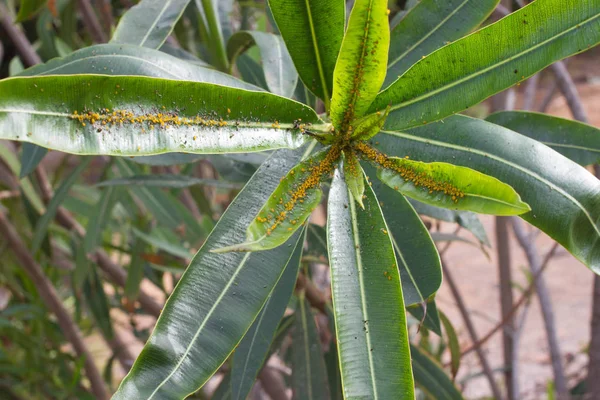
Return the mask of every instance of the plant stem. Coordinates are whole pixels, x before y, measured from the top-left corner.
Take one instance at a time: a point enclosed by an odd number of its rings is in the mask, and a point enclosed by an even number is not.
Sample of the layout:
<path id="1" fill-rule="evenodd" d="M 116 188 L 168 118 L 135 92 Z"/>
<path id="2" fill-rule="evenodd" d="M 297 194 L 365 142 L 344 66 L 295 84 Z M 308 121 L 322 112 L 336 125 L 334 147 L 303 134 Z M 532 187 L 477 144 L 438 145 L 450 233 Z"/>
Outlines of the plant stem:
<path id="1" fill-rule="evenodd" d="M 4 4 L 0 2 L 0 23 L 10 39 L 15 46 L 24 65 L 29 67 L 42 62 L 41 59 L 25 35 L 13 22 L 9 11 Z"/>
<path id="2" fill-rule="evenodd" d="M 211 47 L 209 43 L 205 43 L 214 53 L 217 64 L 220 70 L 224 72 L 229 71 L 229 63 L 226 52 L 224 40 L 218 17 L 218 9 L 215 9 L 213 0 L 201 0 L 201 7 L 203 8 L 206 19 L 206 30 L 207 28 L 209 39 L 213 42 Z"/>
<path id="3" fill-rule="evenodd" d="M 441 258 L 444 277 L 449 286 L 464 321 L 465 325 L 473 343 L 477 343 L 478 341 L 476 330 L 470 318 L 468 311 L 457 286 L 449 269 L 446 262 L 442 256 Z M 493 373 L 487 359 L 480 346 L 475 349 L 484 373 L 488 380 L 494 398 L 499 400 L 503 398 L 502 394 L 493 376 Z"/>
<path id="4" fill-rule="evenodd" d="M 97 399 L 108 399 L 109 397 L 107 388 L 100 373 L 97 368 L 91 355 L 85 344 L 81 333 L 76 325 L 63 305 L 55 289 L 52 284 L 44 274 L 42 269 L 33 258 L 30 252 L 20 238 L 18 233 L 12 225 L 6 218 L 5 214 L 0 211 L 0 231 L 9 244 L 11 249 L 32 281 L 41 297 L 55 316 L 61 329 L 71 344 L 77 356 L 84 358 L 84 367 L 86 374 L 91 384 L 92 391 Z"/>
<path id="5" fill-rule="evenodd" d="M 569 393 L 562 363 L 560 348 L 557 336 L 550 295 L 548 289 L 542 276 L 539 276 L 535 281 L 536 290 L 544 322 L 551 359 L 554 378 L 554 386 L 557 393 L 558 399 L 569 399 Z M 529 266 L 533 274 L 538 273 L 542 266 L 539 254 L 530 236 L 526 233 L 523 222 L 518 217 L 511 217 L 512 221 L 513 230 L 517 239 L 527 258 Z"/>

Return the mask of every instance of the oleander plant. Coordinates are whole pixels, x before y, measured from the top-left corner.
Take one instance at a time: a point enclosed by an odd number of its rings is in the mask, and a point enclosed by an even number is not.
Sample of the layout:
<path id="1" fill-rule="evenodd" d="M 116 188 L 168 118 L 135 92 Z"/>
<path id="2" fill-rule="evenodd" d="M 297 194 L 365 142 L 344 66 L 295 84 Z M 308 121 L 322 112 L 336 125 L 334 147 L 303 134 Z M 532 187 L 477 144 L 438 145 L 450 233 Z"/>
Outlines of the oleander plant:
<path id="1" fill-rule="evenodd" d="M 294 399 L 413 399 L 416 395 L 434 399 L 461 399 L 461 394 L 439 364 L 409 339 L 410 312 L 425 331 L 440 332 L 440 318 L 433 299 L 443 280 L 440 256 L 420 214 L 434 217 L 446 212 L 477 235 L 473 213 L 520 217 L 550 236 L 595 273 L 600 273 L 600 182 L 584 166 L 597 162 L 600 132 L 592 126 L 533 112 L 506 111 L 475 119 L 472 108 L 491 96 L 520 83 L 555 62 L 600 44 L 600 2 L 596 0 L 537 0 L 483 27 L 500 0 L 422 0 L 390 13 L 388 0 L 354 0 L 350 6 L 343 0 L 269 0 L 262 23 L 271 26 L 270 33 L 247 21 L 235 27 L 227 22 L 233 1 L 142 0 L 121 17 L 109 43 L 86 46 L 0 80 L 0 138 L 22 143 L 22 178 L 34 170 L 48 149 L 82 156 L 79 164 L 45 205 L 36 194 L 37 186 L 23 185 L 23 196 L 35 216 L 29 244 L 32 257 L 41 261 L 49 250 L 49 228 L 66 193 L 95 156 L 109 156 L 95 205 L 90 208 L 71 200 L 71 206 L 87 213 L 84 239 L 72 227 L 58 232 L 78 263 L 72 275 L 74 293 L 103 293 L 88 304 L 103 333 L 112 334 L 107 307 L 139 308 L 140 282 L 174 272 L 176 282 L 142 351 L 114 394 L 113 399 L 182 399 L 194 394 L 217 373 L 225 376 L 213 398 L 246 399 L 266 360 L 290 337 L 291 349 L 283 358 L 291 365 Z M 192 165 L 199 160 L 210 161 L 219 173 L 234 182 L 214 181 L 218 190 L 233 190 L 236 195 L 215 222 L 209 204 L 200 221 L 161 187 L 179 189 L 208 181 L 165 171 L 163 165 Z M 130 275 L 120 304 L 107 302 L 95 266 L 99 247 L 131 255 L 131 262 L 118 258 Z M 156 231 L 150 232 L 146 218 L 138 219 L 133 239 L 106 247 L 106 226 L 115 215 L 137 215 L 141 206 L 156 216 Z M 315 320 L 310 299 L 310 263 L 316 261 L 329 265 L 331 300 L 321 304 L 320 318 Z M 143 270 L 144 252 L 151 245 L 188 264 L 185 269 Z M 309 221 L 316 208 L 326 209 L 326 229 Z M 22 0 L 19 17 L 24 20 L 41 6 Z M 322 347 L 316 323 L 329 325 L 329 346 Z M 195 43 L 181 27 L 192 22 L 203 42 Z M 4 207 L 11 219 L 18 207 L 7 202 Z M 187 248 L 175 242 L 185 237 Z"/>

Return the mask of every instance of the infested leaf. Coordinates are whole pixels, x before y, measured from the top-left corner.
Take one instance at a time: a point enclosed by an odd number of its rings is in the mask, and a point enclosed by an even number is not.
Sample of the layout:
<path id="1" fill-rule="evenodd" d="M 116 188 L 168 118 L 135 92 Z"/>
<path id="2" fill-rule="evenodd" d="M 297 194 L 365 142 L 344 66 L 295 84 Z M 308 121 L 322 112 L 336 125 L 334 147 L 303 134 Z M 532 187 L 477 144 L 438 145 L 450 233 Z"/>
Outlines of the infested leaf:
<path id="1" fill-rule="evenodd" d="M 345 158 L 343 167 L 345 180 L 351 194 L 355 201 L 364 209 L 363 198 L 365 188 L 364 179 L 364 173 L 357 157 L 352 151 L 344 151 Z"/>
<path id="2" fill-rule="evenodd" d="M 452 164 L 438 162 L 426 163 L 405 158 L 389 157 L 364 143 L 359 143 L 356 148 L 361 152 L 363 157 L 379 167 L 378 176 L 385 184 L 398 191 L 421 202 L 441 207 L 459 210 L 467 210 L 486 214 L 501 215 L 519 215 L 530 211 L 529 206 L 523 202 L 513 188 L 493 177 L 481 173 L 466 167 L 456 166 Z"/>
<path id="3" fill-rule="evenodd" d="M 352 138 L 359 140 L 367 140 L 379 133 L 385 123 L 387 116 L 389 115 L 390 107 L 389 107 L 383 112 L 377 112 L 373 114 L 368 115 L 362 118 L 355 123 L 352 124 Z"/>
<path id="4" fill-rule="evenodd" d="M 246 251 L 256 251 L 272 249 L 287 241 L 298 228 L 303 224 L 314 209 L 320 203 L 322 192 L 320 185 L 322 179 L 333 171 L 335 163 L 340 156 L 339 146 L 332 146 L 301 162 L 286 175 L 255 218 L 248 228 L 246 242 L 214 250 L 212 252 Z"/>

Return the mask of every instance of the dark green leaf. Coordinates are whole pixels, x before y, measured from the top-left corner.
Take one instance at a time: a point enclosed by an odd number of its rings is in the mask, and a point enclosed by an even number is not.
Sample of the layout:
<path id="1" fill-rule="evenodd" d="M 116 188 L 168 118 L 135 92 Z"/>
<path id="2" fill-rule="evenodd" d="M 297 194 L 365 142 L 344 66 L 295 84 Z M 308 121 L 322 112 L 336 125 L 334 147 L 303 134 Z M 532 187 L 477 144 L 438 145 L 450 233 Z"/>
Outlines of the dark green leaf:
<path id="1" fill-rule="evenodd" d="M 42 160 L 47 153 L 47 149 L 30 143 L 24 143 L 22 147 L 21 162 L 21 169 L 19 175 L 19 179 L 22 179 L 29 175 L 38 165 Z"/>
<path id="2" fill-rule="evenodd" d="M 88 275 L 83 286 L 83 292 L 88 306 L 98 326 L 107 340 L 111 340 L 114 334 L 112 324 L 110 317 L 110 308 L 106 294 L 104 291 L 103 285 L 95 270 L 92 267 L 91 271 L 92 273 Z"/>
<path id="3" fill-rule="evenodd" d="M 241 76 L 245 82 L 251 83 L 251 84 L 266 90 L 270 90 L 269 89 L 263 70 L 259 63 L 255 61 L 249 56 L 246 54 L 241 54 L 237 59 L 236 64 Z"/>
<path id="4" fill-rule="evenodd" d="M 411 350 L 413 370 L 415 381 L 420 388 L 434 399 L 439 400 L 462 400 L 463 398 L 461 394 L 451 381 L 442 368 L 434 359 L 429 356 L 422 350 L 416 346 L 411 345 Z"/>
<path id="5" fill-rule="evenodd" d="M 269 33 L 257 31 L 241 31 L 232 36 L 227 45 L 227 51 L 230 63 L 234 63 L 239 56 L 252 46 L 256 45 L 260 51 L 262 60 L 262 68 L 269 90 L 275 94 L 286 97 L 292 97 L 295 90 L 298 79 L 298 75 L 295 69 L 291 58 L 280 36 Z"/>
<path id="6" fill-rule="evenodd" d="M 538 113 L 517 111 L 501 112 L 493 114 L 485 120 L 500 125 L 536 140 L 552 148 L 566 157 L 584 166 L 596 163 L 600 160 L 600 130 L 596 127 L 575 121 Z"/>
<path id="7" fill-rule="evenodd" d="M 21 0 L 19 10 L 17 17 L 16 22 L 22 22 L 27 20 L 31 18 L 40 10 L 46 5 L 47 0 Z"/>
<path id="8" fill-rule="evenodd" d="M 500 0 L 449 0 L 441 2 L 437 0 L 421 0 L 415 7 L 410 10 L 391 31 L 390 47 L 387 74 L 384 85 L 388 86 L 420 59 L 447 44 L 464 36 L 484 21 L 495 8 Z"/>
<path id="9" fill-rule="evenodd" d="M 537 0 L 497 22 L 447 46 L 422 59 L 385 90 L 379 94 L 373 103 L 370 112 L 381 111 L 391 104 L 391 112 L 385 124 L 386 129 L 397 130 L 429 123 L 459 112 L 478 103 L 488 97 L 522 81 L 556 61 L 591 48 L 600 42 L 600 3 L 596 0 Z"/>
<path id="10" fill-rule="evenodd" d="M 220 180 L 199 178 L 183 175 L 177 175 L 163 174 L 161 175 L 139 175 L 122 178 L 117 178 L 101 182 L 96 185 L 98 187 L 131 186 L 139 186 L 156 187 L 180 189 L 197 185 L 231 189 L 239 189 L 241 185 Z"/>
<path id="11" fill-rule="evenodd" d="M 328 380 L 319 335 L 310 306 L 305 297 L 304 292 L 300 292 L 298 298 L 298 305 L 293 334 L 292 348 L 293 386 L 294 395 L 296 399 L 319 400 L 329 400 L 329 395 Z"/>
<path id="12" fill-rule="evenodd" d="M 279 280 L 267 300 L 260 313 L 236 349 L 233 358 L 231 375 L 232 399 L 245 400 L 248 396 L 258 374 L 267 358 L 274 336 L 288 304 L 294 289 L 301 259 L 305 234 L 303 233 Z"/>
<path id="13" fill-rule="evenodd" d="M 53 197 L 47 206 L 46 211 L 37 222 L 33 236 L 31 246 L 31 250 L 33 254 L 36 254 L 39 250 L 49 225 L 54 218 L 63 201 L 67 196 L 70 189 L 91 161 L 92 157 L 82 158 L 81 163 L 75 168 L 61 184 L 55 192 Z"/>
<path id="14" fill-rule="evenodd" d="M 444 327 L 451 356 L 451 364 L 452 376 L 454 380 L 457 374 L 460 367 L 461 355 L 461 351 L 457 335 L 455 330 L 451 322 L 443 312 L 439 312 L 439 316 L 442 323 Z"/>
<path id="15" fill-rule="evenodd" d="M 300 77 L 308 89 L 325 102 L 327 109 L 332 95 L 334 69 L 344 34 L 345 18 L 345 5 L 343 0 L 269 0 L 270 9 L 288 49 Z"/>
<path id="16" fill-rule="evenodd" d="M 424 327 L 432 331 L 441 337 L 442 333 L 441 328 L 441 324 L 439 315 L 435 299 L 432 298 L 421 304 L 418 304 L 407 307 L 407 311 L 421 323 L 422 323 Z"/>
<path id="17" fill-rule="evenodd" d="M 520 217 L 541 229 L 571 252 L 574 256 L 596 272 L 600 272 L 600 228 L 597 223 L 600 218 L 600 182 L 584 168 L 542 144 L 498 125 L 468 117 L 454 116 L 441 122 L 410 130 L 404 133 L 390 132 L 378 136 L 381 145 L 388 153 L 408 155 L 412 158 L 425 161 L 444 161 L 470 167 L 497 178 L 511 185 L 531 207 L 532 211 Z"/>
<path id="18" fill-rule="evenodd" d="M 241 242 L 245 236 L 246 228 L 277 185 L 282 174 L 289 170 L 302 157 L 302 150 L 294 151 L 278 151 L 265 162 L 223 215 L 202 248 L 194 258 L 171 295 L 158 321 L 153 333 L 129 374 L 123 381 L 114 397 L 115 400 L 136 398 L 153 399 L 182 399 L 204 384 L 227 358 L 252 324 L 280 276 L 293 251 L 300 235 L 294 236 L 288 244 L 267 252 L 215 254 L 209 250 Z M 189 367 L 193 369 L 193 374 L 187 373 Z"/>
<path id="19" fill-rule="evenodd" d="M 120 20 L 111 40 L 112 43 L 117 43 L 128 44 L 155 49 L 160 48 L 172 31 L 175 25 L 183 13 L 190 0 L 142 0 L 126 12 Z"/>
<path id="20" fill-rule="evenodd" d="M 336 333 L 345 398 L 414 398 L 414 386 L 410 362 L 410 353 L 401 283 L 394 251 L 378 201 L 370 187 L 366 186 L 365 210 L 358 209 L 350 197 L 342 175 L 338 168 L 335 173 L 329 196 L 327 229 Z"/>
<path id="21" fill-rule="evenodd" d="M 92 252 L 96 247 L 101 238 L 102 231 L 110 219 L 113 206 L 115 205 L 117 192 L 115 188 L 110 187 L 103 191 L 101 197 L 93 208 L 93 211 L 86 227 L 86 234 L 84 240 L 84 249 L 86 253 Z"/>
<path id="22" fill-rule="evenodd" d="M 125 295 L 128 299 L 133 300 L 137 298 L 141 282 L 144 276 L 144 272 L 145 260 L 141 257 L 147 245 L 143 240 L 136 239 L 131 252 L 131 260 L 127 272 L 127 278 L 125 286 Z"/>

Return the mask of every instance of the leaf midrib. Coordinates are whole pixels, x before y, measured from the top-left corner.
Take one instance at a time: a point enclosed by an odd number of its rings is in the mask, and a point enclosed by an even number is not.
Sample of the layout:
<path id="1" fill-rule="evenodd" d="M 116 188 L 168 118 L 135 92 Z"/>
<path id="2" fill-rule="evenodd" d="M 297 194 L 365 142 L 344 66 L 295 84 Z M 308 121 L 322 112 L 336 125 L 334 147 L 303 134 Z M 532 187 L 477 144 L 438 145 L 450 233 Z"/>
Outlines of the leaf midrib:
<path id="1" fill-rule="evenodd" d="M 547 185 L 565 197 L 578 207 L 584 214 L 594 229 L 598 237 L 600 237 L 600 230 L 596 225 L 587 209 L 575 198 L 552 182 L 545 179 L 535 172 L 521 166 L 496 155 L 483 151 L 472 148 L 462 146 L 419 137 L 399 132 L 387 131 L 380 131 L 383 133 L 388 135 L 401 137 L 406 139 L 453 149 L 472 153 L 495 160 L 499 162 L 521 171 L 539 181 Z"/>
<path id="2" fill-rule="evenodd" d="M 149 37 L 155 27 L 162 16 L 169 7 L 172 1 L 171 2 L 170 0 L 165 2 L 164 6 L 151 25 L 142 39 L 139 45 L 140 47 L 144 47 L 144 45 L 146 41 Z"/>
<path id="3" fill-rule="evenodd" d="M 506 59 L 464 77 L 439 88 L 416 97 L 407 101 L 391 107 L 390 110 L 393 111 L 403 108 L 443 92 L 470 80 L 478 77 L 484 74 L 526 55 L 576 29 L 580 29 L 585 25 L 600 17 L 600 13 L 599 13 L 591 17 L 554 36 L 543 41 L 538 44 L 531 47 Z M 387 89 L 380 93 L 382 95 L 393 88 L 394 84 L 402 77 L 400 77 L 390 85 Z"/>

